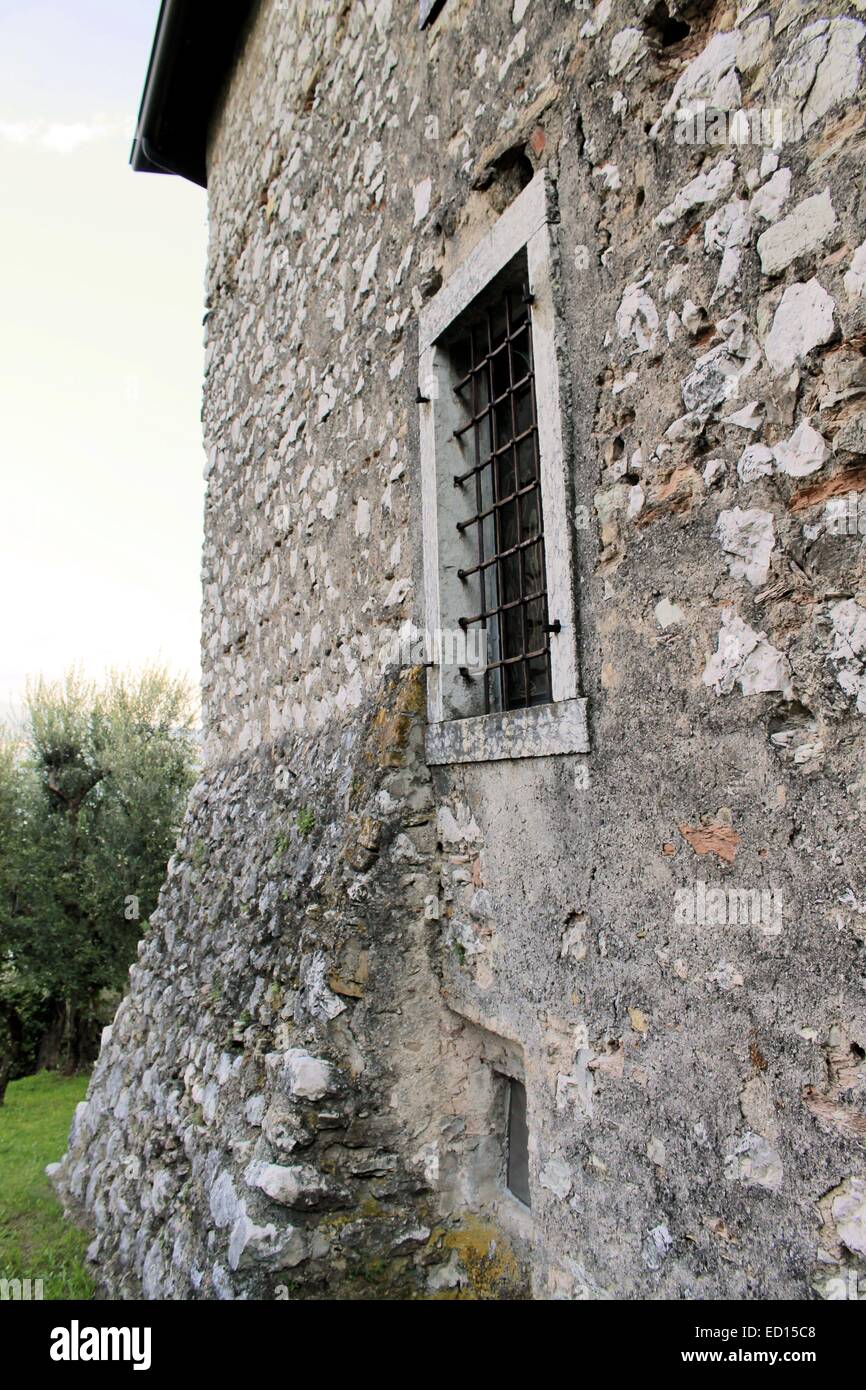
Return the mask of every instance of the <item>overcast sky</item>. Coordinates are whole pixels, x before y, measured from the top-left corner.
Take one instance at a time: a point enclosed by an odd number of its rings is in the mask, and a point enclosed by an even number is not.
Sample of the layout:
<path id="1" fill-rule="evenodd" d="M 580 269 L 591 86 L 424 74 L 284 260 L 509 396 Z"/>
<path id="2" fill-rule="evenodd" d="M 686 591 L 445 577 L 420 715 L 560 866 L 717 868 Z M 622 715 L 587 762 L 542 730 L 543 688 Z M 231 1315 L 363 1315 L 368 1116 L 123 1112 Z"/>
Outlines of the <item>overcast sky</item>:
<path id="1" fill-rule="evenodd" d="M 159 5 L 156 0 L 0 0 L 0 584 L 0 706 L 17 699 L 29 675 L 57 676 L 73 663 L 95 677 L 109 666 L 138 667 L 161 658 L 175 671 L 198 679 L 199 577 L 203 457 L 199 424 L 206 205 L 205 191 L 172 177 L 131 173 L 128 154 Z"/>

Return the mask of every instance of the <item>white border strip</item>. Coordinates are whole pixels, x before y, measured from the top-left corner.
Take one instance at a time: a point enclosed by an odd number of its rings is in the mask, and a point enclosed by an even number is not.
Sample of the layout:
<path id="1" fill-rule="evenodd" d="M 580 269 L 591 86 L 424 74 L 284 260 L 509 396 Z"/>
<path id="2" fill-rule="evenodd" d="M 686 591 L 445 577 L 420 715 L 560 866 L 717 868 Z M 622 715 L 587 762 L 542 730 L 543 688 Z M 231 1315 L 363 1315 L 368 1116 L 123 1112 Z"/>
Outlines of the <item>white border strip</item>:
<path id="1" fill-rule="evenodd" d="M 474 247 L 452 276 L 419 313 L 419 350 L 422 355 L 527 244 L 548 219 L 548 184 L 541 170 L 500 217 L 493 228 Z"/>
<path id="2" fill-rule="evenodd" d="M 569 491 L 562 427 L 563 417 L 560 383 L 561 357 L 557 350 L 552 268 L 554 250 L 550 225 L 543 225 L 527 242 L 529 284 L 532 300 L 530 309 L 536 396 L 536 412 L 544 533 L 548 620 L 560 623 L 560 631 L 550 636 L 552 692 L 553 701 L 572 699 L 578 695 L 577 637 L 573 569 L 573 533 L 570 524 Z"/>

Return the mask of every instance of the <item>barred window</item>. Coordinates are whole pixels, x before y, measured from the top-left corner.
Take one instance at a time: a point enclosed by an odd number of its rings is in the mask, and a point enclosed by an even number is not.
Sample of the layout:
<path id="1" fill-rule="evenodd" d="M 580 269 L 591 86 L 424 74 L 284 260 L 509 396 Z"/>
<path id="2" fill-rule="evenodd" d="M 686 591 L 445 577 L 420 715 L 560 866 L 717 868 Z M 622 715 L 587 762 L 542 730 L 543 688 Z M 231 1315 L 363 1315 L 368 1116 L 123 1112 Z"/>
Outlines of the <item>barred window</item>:
<path id="1" fill-rule="evenodd" d="M 564 377 L 564 337 L 556 309 L 555 197 L 552 183 L 539 171 L 419 313 L 418 391 L 424 566 L 424 620 L 429 652 L 427 762 L 444 764 L 588 752 L 586 704 L 579 691 L 569 470 L 561 408 L 561 384 Z"/>
<path id="2" fill-rule="evenodd" d="M 466 589 L 467 611 L 457 619 L 462 630 L 480 626 L 486 637 L 486 665 L 475 675 L 466 667 L 464 677 L 483 681 L 485 712 L 516 709 L 552 701 L 550 638 L 545 571 L 543 516 L 529 295 L 524 256 L 490 298 L 473 308 L 455 327 L 459 335 L 452 352 L 458 379 L 453 388 L 467 419 L 453 431 L 468 466 L 453 479 L 464 500 L 465 516 L 456 522 L 456 528 L 475 548 L 474 562 L 457 570 Z"/>

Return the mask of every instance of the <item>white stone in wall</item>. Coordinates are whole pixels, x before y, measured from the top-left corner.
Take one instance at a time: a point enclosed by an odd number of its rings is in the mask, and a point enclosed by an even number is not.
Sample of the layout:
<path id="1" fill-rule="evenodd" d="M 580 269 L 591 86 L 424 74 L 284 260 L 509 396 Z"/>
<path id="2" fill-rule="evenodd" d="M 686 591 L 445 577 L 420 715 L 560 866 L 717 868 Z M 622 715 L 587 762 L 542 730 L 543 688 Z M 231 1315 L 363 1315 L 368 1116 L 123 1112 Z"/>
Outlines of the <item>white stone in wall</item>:
<path id="1" fill-rule="evenodd" d="M 728 558 L 727 562 L 732 579 L 744 578 L 754 587 L 764 584 L 768 578 L 770 560 L 775 543 L 774 522 L 772 513 L 758 509 L 741 509 L 737 507 L 720 513 L 717 525 L 717 533 L 723 550 Z"/>
<path id="2" fill-rule="evenodd" d="M 837 217 L 833 208 L 829 189 L 825 189 L 800 203 L 792 212 L 769 228 L 759 237 L 757 245 L 763 273 L 770 275 L 778 273 L 799 256 L 815 251 L 825 243 L 837 225 Z"/>
<path id="3" fill-rule="evenodd" d="M 582 26 L 580 32 L 580 38 L 593 38 L 598 34 L 607 22 L 610 16 L 612 8 L 612 0 L 600 0 L 600 3 L 596 5 L 591 16 Z"/>
<path id="4" fill-rule="evenodd" d="M 846 599 L 829 610 L 834 634 L 834 644 L 830 658 L 835 663 L 837 683 L 854 702 L 857 712 L 866 716 L 866 609 L 852 599 Z"/>
<path id="5" fill-rule="evenodd" d="M 730 608 L 722 612 L 722 626 L 718 635 L 716 652 L 708 663 L 703 674 L 703 682 L 714 689 L 717 695 L 730 694 L 738 683 L 744 696 L 781 690 L 790 696 L 791 688 L 790 668 L 784 655 L 768 642 L 764 633 L 756 632 Z"/>
<path id="6" fill-rule="evenodd" d="M 866 240 L 854 252 L 849 269 L 844 276 L 844 286 L 849 299 L 856 299 L 866 294 Z"/>
<path id="7" fill-rule="evenodd" d="M 240 1205 L 231 1175 L 228 1171 L 222 1171 L 211 1186 L 209 1197 L 209 1204 L 212 1217 L 217 1227 L 223 1227 L 231 1225 L 237 1220 Z"/>
<path id="8" fill-rule="evenodd" d="M 623 377 L 614 381 L 611 390 L 613 396 L 615 397 L 621 394 L 637 382 L 638 378 L 638 374 L 635 370 L 626 373 Z"/>
<path id="9" fill-rule="evenodd" d="M 593 176 L 602 179 L 604 188 L 611 191 L 617 191 L 621 189 L 621 180 L 618 167 L 615 163 L 608 162 L 593 171 Z"/>
<path id="10" fill-rule="evenodd" d="M 368 146 L 364 154 L 363 165 L 363 178 L 365 185 L 369 185 L 381 163 L 383 155 L 383 149 L 380 142 L 375 141 Z"/>
<path id="11" fill-rule="evenodd" d="M 778 1151 L 762 1136 L 750 1131 L 739 1141 L 735 1141 L 725 1156 L 725 1176 L 728 1181 L 739 1181 L 748 1186 L 757 1186 L 776 1192 L 781 1190 L 783 1183 L 783 1165 Z"/>
<path id="12" fill-rule="evenodd" d="M 737 47 L 736 66 L 740 73 L 747 75 L 757 70 L 768 55 L 768 43 L 770 31 L 770 19 L 766 16 L 762 16 L 747 27 L 739 36 Z"/>
<path id="13" fill-rule="evenodd" d="M 646 497 L 645 491 L 642 485 L 638 483 L 631 486 L 626 511 L 627 520 L 634 520 L 640 513 L 643 509 L 645 503 Z"/>
<path id="14" fill-rule="evenodd" d="M 727 416 L 722 417 L 722 423 L 728 425 L 752 431 L 757 430 L 762 425 L 761 414 L 763 408 L 759 400 L 753 400 L 739 410 Z"/>
<path id="15" fill-rule="evenodd" d="M 807 131 L 834 107 L 854 96 L 858 90 L 860 70 L 859 45 L 866 34 L 866 27 L 859 21 L 846 17 L 831 20 L 821 19 L 795 35 L 786 58 L 774 74 L 771 93 L 782 106 L 801 114 L 803 129 Z"/>
<path id="16" fill-rule="evenodd" d="M 750 215 L 771 223 L 777 219 L 790 194 L 792 176 L 790 168 L 784 168 L 776 171 L 763 186 L 756 191 L 750 201 Z M 763 175 L 764 163 L 761 167 Z"/>
<path id="17" fill-rule="evenodd" d="M 264 1094 L 257 1094 L 250 1097 L 246 1102 L 244 1108 L 244 1115 L 247 1122 L 254 1127 L 260 1127 L 267 1108 L 267 1102 Z"/>
<path id="18" fill-rule="evenodd" d="M 615 318 L 616 328 L 621 339 L 633 338 L 639 352 L 650 351 L 655 345 L 659 323 L 659 316 L 655 304 L 643 287 L 650 281 L 648 276 L 639 282 L 628 285 L 625 290 Z"/>
<path id="19" fill-rule="evenodd" d="M 731 159 L 723 159 L 709 170 L 698 175 L 683 187 L 676 196 L 655 218 L 655 224 L 662 227 L 671 225 L 693 209 L 716 201 L 728 192 L 732 186 L 737 168 Z"/>
<path id="20" fill-rule="evenodd" d="M 671 272 L 665 284 L 664 293 L 664 299 L 667 301 L 679 295 L 687 283 L 687 267 L 684 265 L 676 265 Z"/>
<path id="21" fill-rule="evenodd" d="M 368 253 L 363 264 L 354 301 L 353 307 L 357 308 L 361 300 L 369 291 L 376 274 L 381 246 L 381 240 L 378 240 Z"/>
<path id="22" fill-rule="evenodd" d="M 785 291 L 776 311 L 771 329 L 764 343 L 764 349 L 774 375 L 779 375 L 791 368 L 815 347 L 827 342 L 833 333 L 834 323 L 834 301 L 814 276 L 809 282 L 791 284 Z"/>
<path id="23" fill-rule="evenodd" d="M 704 243 L 707 250 L 724 250 L 731 245 L 737 245 L 748 239 L 749 222 L 748 217 L 749 206 L 744 200 L 734 199 L 722 206 L 707 220 L 704 230 Z M 732 240 L 731 235 L 734 230 L 737 234 L 736 239 Z"/>
<path id="24" fill-rule="evenodd" d="M 690 412 L 699 412 L 705 416 L 724 402 L 739 394 L 741 380 L 751 374 L 757 364 L 759 353 L 751 335 L 743 336 L 735 326 L 727 339 L 696 359 L 694 368 L 684 380 L 681 389 L 683 401 Z M 722 320 L 717 325 L 722 332 L 730 320 Z"/>
<path id="25" fill-rule="evenodd" d="M 740 85 L 736 72 L 737 51 L 741 36 L 735 31 L 715 34 L 701 53 L 689 63 L 677 80 L 659 119 L 650 131 L 651 138 L 655 138 L 663 122 L 679 108 L 697 109 L 702 105 L 721 111 L 732 111 L 738 109 L 741 103 Z"/>
<path id="26" fill-rule="evenodd" d="M 735 20 L 736 27 L 739 27 L 745 19 L 749 17 L 761 4 L 763 0 L 742 0 L 742 2 L 738 7 Z"/>
<path id="27" fill-rule="evenodd" d="M 675 420 L 665 431 L 665 440 L 678 441 L 697 438 L 702 432 L 706 424 L 709 412 L 706 408 L 689 412 Z M 662 449 L 670 449 L 670 444 L 662 445 L 656 452 L 656 456 L 660 458 Z"/>
<path id="28" fill-rule="evenodd" d="M 833 1219 L 838 1237 L 851 1252 L 866 1258 L 866 1180 L 859 1177 L 849 1177 L 836 1190 L 831 1207 Z"/>
<path id="29" fill-rule="evenodd" d="M 707 249 L 722 249 L 723 255 L 716 286 L 709 303 L 713 303 L 736 283 L 739 276 L 742 255 L 741 248 L 749 243 L 751 236 L 751 224 L 748 205 L 745 201 L 734 199 L 717 212 L 707 223 L 705 229 L 705 245 Z"/>
<path id="30" fill-rule="evenodd" d="M 761 163 L 759 167 L 759 176 L 761 180 L 767 179 L 778 169 L 780 160 L 778 154 L 774 151 L 769 151 L 762 156 Z"/>
<path id="31" fill-rule="evenodd" d="M 318 418 L 320 422 L 324 421 L 331 412 L 337 399 L 337 387 L 332 377 L 328 376 L 323 379 L 321 393 L 318 404 Z"/>
<path id="32" fill-rule="evenodd" d="M 257 1187 L 274 1201 L 287 1206 L 312 1206 L 327 1190 L 327 1185 L 320 1173 L 310 1166 L 301 1164 L 288 1166 L 269 1163 L 253 1165 L 253 1171 L 247 1173 L 247 1181 L 252 1186 Z"/>
<path id="33" fill-rule="evenodd" d="M 333 520 L 336 514 L 339 493 L 337 488 L 332 488 L 326 493 L 324 498 L 318 504 L 319 510 L 324 519 L 328 521 Z"/>
<path id="34" fill-rule="evenodd" d="M 384 601 L 384 607 L 387 609 L 400 606 L 406 599 L 412 588 L 412 580 L 405 576 L 394 581 Z"/>
<path id="35" fill-rule="evenodd" d="M 663 597 L 655 606 L 654 612 L 657 623 L 664 630 L 680 623 L 684 620 L 685 614 L 682 608 L 670 601 L 667 597 Z"/>
<path id="36" fill-rule="evenodd" d="M 515 61 L 524 55 L 526 48 L 527 35 L 525 28 L 521 28 L 511 41 L 498 71 L 498 78 L 501 83 Z"/>
<path id="37" fill-rule="evenodd" d="M 229 1242 L 228 1261 L 231 1270 L 235 1271 L 258 1264 L 266 1268 L 279 1269 L 295 1267 L 307 1257 L 308 1251 L 303 1233 L 289 1226 L 278 1230 L 272 1223 L 262 1227 L 253 1222 L 244 1209 L 232 1229 Z"/>
<path id="38" fill-rule="evenodd" d="M 681 313 L 681 319 L 688 332 L 693 335 L 697 333 L 706 321 L 705 311 L 688 298 L 684 302 Z"/>
<path id="39" fill-rule="evenodd" d="M 651 1229 L 644 1240 L 641 1249 L 643 1262 L 649 1270 L 656 1271 L 660 1269 L 673 1244 L 673 1238 L 666 1223 L 662 1223 Z"/>
<path id="40" fill-rule="evenodd" d="M 333 1089 L 331 1065 L 326 1061 L 315 1057 L 305 1050 L 296 1048 L 287 1050 L 283 1058 L 287 1090 L 294 1099 L 318 1100 L 329 1094 Z"/>
<path id="41" fill-rule="evenodd" d="M 573 1180 L 570 1167 L 564 1160 L 554 1158 L 547 1161 L 540 1173 L 539 1178 L 540 1185 L 551 1192 L 561 1200 L 565 1200 L 571 1191 Z"/>
<path id="42" fill-rule="evenodd" d="M 792 477 L 805 477 L 819 470 L 829 456 L 830 451 L 825 439 L 806 418 L 788 439 L 780 442 L 773 447 L 773 455 L 778 469 Z"/>
<path id="43" fill-rule="evenodd" d="M 356 535 L 362 538 L 369 536 L 371 527 L 371 510 L 369 502 L 366 498 L 360 497 L 357 502 L 356 507 L 355 527 L 354 527 Z"/>
<path id="44" fill-rule="evenodd" d="M 413 225 L 417 227 L 427 215 L 430 209 L 432 190 L 432 179 L 427 177 L 415 185 L 413 191 L 414 214 Z"/>
<path id="45" fill-rule="evenodd" d="M 643 33 L 640 29 L 626 28 L 615 35 L 611 42 L 610 54 L 608 71 L 610 76 L 616 76 L 626 71 L 632 63 L 641 59 L 647 53 Z"/>

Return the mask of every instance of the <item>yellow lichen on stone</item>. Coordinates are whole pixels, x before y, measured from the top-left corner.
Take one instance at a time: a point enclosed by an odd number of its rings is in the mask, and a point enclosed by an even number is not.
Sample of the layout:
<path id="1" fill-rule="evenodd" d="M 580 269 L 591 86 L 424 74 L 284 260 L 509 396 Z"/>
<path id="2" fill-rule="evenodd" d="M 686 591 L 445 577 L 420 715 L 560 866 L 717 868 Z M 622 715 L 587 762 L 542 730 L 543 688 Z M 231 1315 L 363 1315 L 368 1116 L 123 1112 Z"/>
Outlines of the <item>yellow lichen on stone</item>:
<path id="1" fill-rule="evenodd" d="M 442 1241 L 444 1247 L 455 1252 L 468 1282 L 464 1295 L 481 1300 L 517 1299 L 527 1296 L 526 1278 L 511 1247 L 502 1232 L 491 1225 L 467 1218 L 461 1225 L 447 1232 Z"/>
<path id="2" fill-rule="evenodd" d="M 412 721 L 410 716 L 391 709 L 381 708 L 373 719 L 366 752 L 369 759 L 381 766 L 400 766 L 404 763 L 403 750 L 407 742 Z"/>
<path id="3" fill-rule="evenodd" d="M 424 715 L 426 707 L 426 692 L 422 666 L 414 666 L 405 676 L 402 680 L 394 704 L 395 710 L 404 713 Z"/>
<path id="4" fill-rule="evenodd" d="M 402 677 L 396 687 L 392 689 L 392 698 L 376 712 L 371 723 L 366 749 L 367 758 L 381 766 L 401 766 L 404 761 L 403 753 L 415 718 L 423 715 L 425 710 L 425 689 L 422 666 L 413 668 Z"/>

